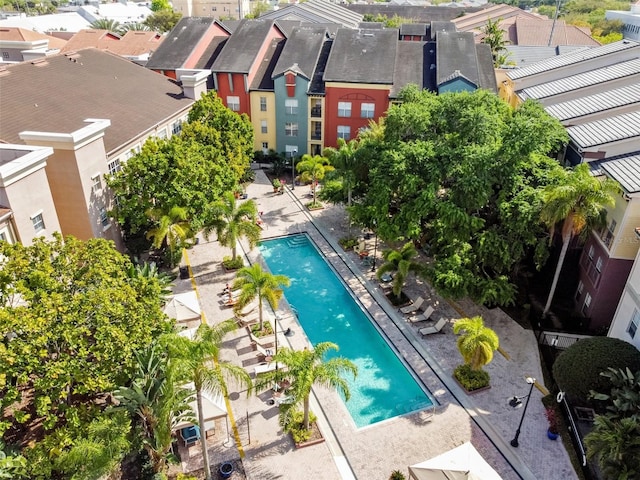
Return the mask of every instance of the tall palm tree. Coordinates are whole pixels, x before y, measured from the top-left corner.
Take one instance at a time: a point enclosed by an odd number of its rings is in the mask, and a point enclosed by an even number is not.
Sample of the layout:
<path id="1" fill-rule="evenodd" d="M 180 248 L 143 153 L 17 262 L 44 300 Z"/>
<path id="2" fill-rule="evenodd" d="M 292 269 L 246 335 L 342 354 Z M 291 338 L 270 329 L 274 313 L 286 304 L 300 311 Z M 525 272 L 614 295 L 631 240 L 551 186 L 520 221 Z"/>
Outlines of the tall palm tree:
<path id="1" fill-rule="evenodd" d="M 380 280 L 385 273 L 394 272 L 393 281 L 393 292 L 396 297 L 400 298 L 403 287 L 410 272 L 418 273 L 422 273 L 424 268 L 422 264 L 413 260 L 417 257 L 417 251 L 412 242 L 408 242 L 399 250 L 388 249 L 383 251 L 383 259 L 386 261 L 380 267 L 377 272 L 377 278 Z"/>
<path id="2" fill-rule="evenodd" d="M 625 479 L 639 478 L 640 474 L 640 422 L 633 418 L 624 418 L 616 421 L 605 415 L 597 415 L 594 421 L 594 429 L 584 438 L 587 449 L 587 458 L 596 459 L 606 478 Z"/>
<path id="3" fill-rule="evenodd" d="M 99 19 L 94 21 L 90 26 L 93 29 L 107 30 L 113 33 L 119 34 L 123 33 L 122 25 L 116 20 L 103 18 L 104 19 Z"/>
<path id="4" fill-rule="evenodd" d="M 352 201 L 352 195 L 356 180 L 356 173 L 359 165 L 357 155 L 358 143 L 355 139 L 348 142 L 339 137 L 338 142 L 338 148 L 329 147 L 322 152 L 329 160 L 331 164 L 342 177 L 343 186 L 346 190 L 347 194 L 347 206 L 351 207 Z"/>
<path id="5" fill-rule="evenodd" d="M 153 247 L 157 249 L 166 244 L 169 250 L 169 257 L 170 265 L 174 266 L 178 259 L 177 254 L 185 240 L 191 236 L 190 224 L 187 220 L 187 210 L 181 207 L 174 206 L 167 213 L 160 210 L 151 210 L 147 214 L 150 218 L 156 221 L 157 226 L 147 232 L 146 239 L 153 239 Z"/>
<path id="6" fill-rule="evenodd" d="M 485 326 L 482 317 L 476 315 L 476 317 L 460 319 L 454 323 L 453 330 L 456 335 L 463 331 L 457 341 L 457 346 L 465 362 L 473 370 L 479 370 L 493 360 L 493 352 L 499 348 L 499 339 L 496 333 L 491 329 Z"/>
<path id="7" fill-rule="evenodd" d="M 601 180 L 591 175 L 589 166 L 585 163 L 577 166 L 572 170 L 564 170 L 558 183 L 547 187 L 543 192 L 543 206 L 541 212 L 541 220 L 550 230 L 550 240 L 552 241 L 557 223 L 562 222 L 561 234 L 563 243 L 548 298 L 543 313 L 543 317 L 547 314 L 550 308 L 569 244 L 572 238 L 584 231 L 587 232 L 603 223 L 606 215 L 606 207 L 613 207 L 615 203 L 614 193 L 620 190 L 616 182 L 608 178 Z"/>
<path id="8" fill-rule="evenodd" d="M 215 394 L 228 395 L 227 381 L 231 380 L 247 388 L 247 392 L 250 393 L 252 384 L 251 379 L 248 374 L 242 367 L 220 360 L 219 355 L 223 339 L 226 334 L 237 328 L 236 323 L 232 320 L 227 320 L 212 326 L 205 324 L 200 325 L 193 339 L 188 338 L 173 334 L 163 337 L 168 350 L 170 361 L 174 364 L 178 372 L 193 382 L 195 387 L 198 413 L 198 421 L 201 431 L 205 436 L 205 425 L 203 411 L 202 393 L 206 391 Z M 210 463 L 206 443 L 204 439 L 201 443 L 206 479 L 211 480 Z"/>
<path id="9" fill-rule="evenodd" d="M 240 289 L 241 290 L 234 310 L 239 311 L 256 298 L 258 299 L 259 324 L 261 331 L 263 328 L 263 304 L 265 300 L 275 312 L 279 301 L 283 295 L 282 287 L 290 286 L 290 279 L 283 275 L 275 275 L 263 270 L 259 264 L 254 265 L 241 268 L 237 273 L 233 286 L 234 290 Z"/>
<path id="10" fill-rule="evenodd" d="M 329 160 L 325 157 L 318 155 L 312 156 L 308 154 L 303 155 L 301 161 L 296 166 L 297 171 L 301 172 L 300 180 L 303 182 L 311 182 L 312 187 L 313 201 L 314 205 L 316 202 L 316 186 L 317 182 L 323 179 L 325 175 L 325 173 L 334 169 L 334 167 L 329 164 Z"/>
<path id="11" fill-rule="evenodd" d="M 250 200 L 237 204 L 233 192 L 226 192 L 222 199 L 209 205 L 205 217 L 206 218 L 203 230 L 204 237 L 208 239 L 212 232 L 216 232 L 219 241 L 222 245 L 232 249 L 232 261 L 235 261 L 237 254 L 237 242 L 239 238 L 243 237 L 247 238 L 252 249 L 260 239 L 261 229 L 257 224 L 257 207 L 255 201 Z"/>
<path id="12" fill-rule="evenodd" d="M 335 357 L 328 360 L 323 359 L 328 350 L 339 350 L 338 346 L 331 342 L 321 342 L 311 350 L 307 349 L 296 351 L 286 348 L 279 349 L 273 360 L 284 368 L 264 374 L 256 381 L 256 391 L 260 391 L 265 387 L 270 385 L 286 376 L 290 384 L 288 393 L 293 399 L 293 405 L 303 402 L 304 422 L 304 428 L 309 430 L 309 400 L 312 388 L 315 385 L 331 388 L 342 393 L 347 401 L 351 397 L 347 382 L 343 376 L 348 372 L 355 378 L 357 374 L 357 366 L 347 359 L 342 357 Z"/>

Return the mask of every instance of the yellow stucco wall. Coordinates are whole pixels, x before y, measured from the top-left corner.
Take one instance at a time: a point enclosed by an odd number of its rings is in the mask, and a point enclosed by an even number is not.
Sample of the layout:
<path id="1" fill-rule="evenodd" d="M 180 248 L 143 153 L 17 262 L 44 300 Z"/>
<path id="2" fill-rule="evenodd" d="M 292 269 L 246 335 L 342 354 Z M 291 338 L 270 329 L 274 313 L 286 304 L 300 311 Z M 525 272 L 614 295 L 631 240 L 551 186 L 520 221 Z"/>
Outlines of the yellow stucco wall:
<path id="1" fill-rule="evenodd" d="M 270 149 L 276 149 L 276 137 L 275 94 L 272 92 L 260 92 L 250 91 L 251 120 L 254 130 L 254 150 L 262 150 L 262 146 L 263 142 L 267 142 Z M 260 109 L 260 97 L 266 98 L 267 110 L 262 112 Z M 266 119 L 267 127 L 267 133 L 262 133 L 262 121 Z"/>

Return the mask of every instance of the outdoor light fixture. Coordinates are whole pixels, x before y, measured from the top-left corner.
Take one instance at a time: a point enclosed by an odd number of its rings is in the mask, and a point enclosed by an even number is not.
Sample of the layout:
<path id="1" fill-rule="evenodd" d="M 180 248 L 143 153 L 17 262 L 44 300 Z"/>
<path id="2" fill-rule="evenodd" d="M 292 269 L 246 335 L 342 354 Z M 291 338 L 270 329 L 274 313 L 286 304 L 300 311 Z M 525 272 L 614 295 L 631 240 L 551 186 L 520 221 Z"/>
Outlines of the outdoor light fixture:
<path id="1" fill-rule="evenodd" d="M 526 400 L 521 418 L 514 438 L 510 442 L 511 446 L 518 448 L 519 444 L 518 439 L 521 431 L 521 427 L 523 423 L 528 405 L 536 379 L 532 377 L 527 377 L 526 382 L 530 385 L 530 389 L 528 394 L 524 396 L 519 397 L 515 396 L 509 400 L 509 405 L 514 408 L 517 408 L 522 405 L 522 399 L 526 397 Z"/>
<path id="2" fill-rule="evenodd" d="M 292 173 L 291 191 L 295 189 L 295 157 L 297 154 L 297 148 L 294 148 L 291 152 Z"/>
<path id="3" fill-rule="evenodd" d="M 374 252 L 372 266 L 371 272 L 375 272 L 376 268 L 376 258 L 377 250 L 378 238 L 377 231 L 374 231 L 375 238 L 374 247 Z M 374 218 L 373 223 L 374 228 L 376 227 L 377 223 L 375 219 Z"/>

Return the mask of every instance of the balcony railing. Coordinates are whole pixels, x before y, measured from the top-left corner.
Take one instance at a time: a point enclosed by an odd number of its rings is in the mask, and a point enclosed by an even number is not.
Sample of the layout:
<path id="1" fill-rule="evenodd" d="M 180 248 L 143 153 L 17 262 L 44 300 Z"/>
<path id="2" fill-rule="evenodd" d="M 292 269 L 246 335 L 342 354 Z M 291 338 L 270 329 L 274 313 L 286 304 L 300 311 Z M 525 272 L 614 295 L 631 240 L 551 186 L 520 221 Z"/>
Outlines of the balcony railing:
<path id="1" fill-rule="evenodd" d="M 311 117 L 316 118 L 318 118 L 322 116 L 322 110 L 321 106 L 313 106 L 311 110 Z"/>
<path id="2" fill-rule="evenodd" d="M 318 132 L 312 132 L 311 135 L 311 139 L 314 140 L 321 140 L 322 136 L 321 131 L 316 131 Z"/>

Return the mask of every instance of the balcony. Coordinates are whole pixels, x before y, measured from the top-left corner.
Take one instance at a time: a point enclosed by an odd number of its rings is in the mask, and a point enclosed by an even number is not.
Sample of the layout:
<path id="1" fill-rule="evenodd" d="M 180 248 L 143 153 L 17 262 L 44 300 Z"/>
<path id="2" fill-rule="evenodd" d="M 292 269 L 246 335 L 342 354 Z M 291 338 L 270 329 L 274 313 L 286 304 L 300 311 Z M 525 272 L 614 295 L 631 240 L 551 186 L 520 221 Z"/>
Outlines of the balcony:
<path id="1" fill-rule="evenodd" d="M 315 105 L 317 106 L 312 107 L 311 112 L 311 117 L 314 118 L 320 118 L 322 115 L 322 107 L 319 105 Z"/>
<path id="2" fill-rule="evenodd" d="M 322 132 L 319 130 L 311 133 L 311 140 L 321 140 L 322 136 Z"/>

